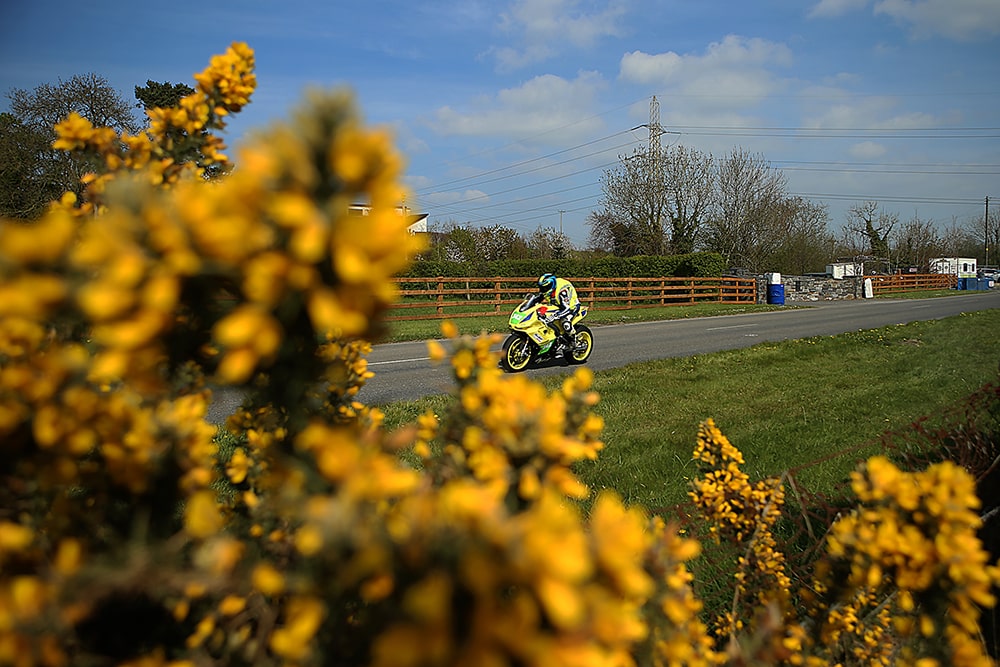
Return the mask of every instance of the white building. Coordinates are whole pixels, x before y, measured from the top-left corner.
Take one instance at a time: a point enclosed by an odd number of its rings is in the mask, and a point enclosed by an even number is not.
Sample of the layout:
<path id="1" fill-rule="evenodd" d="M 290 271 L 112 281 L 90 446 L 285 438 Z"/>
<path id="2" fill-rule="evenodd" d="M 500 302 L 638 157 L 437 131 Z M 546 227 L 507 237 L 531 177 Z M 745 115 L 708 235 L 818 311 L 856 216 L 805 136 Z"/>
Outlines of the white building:
<path id="1" fill-rule="evenodd" d="M 421 214 L 412 213 L 408 207 L 402 206 L 397 206 L 396 210 L 398 214 L 406 216 L 409 223 L 407 230 L 411 233 L 427 233 L 427 219 L 429 215 L 425 213 Z M 362 204 L 349 205 L 349 215 L 368 216 L 371 210 L 371 206 Z"/>

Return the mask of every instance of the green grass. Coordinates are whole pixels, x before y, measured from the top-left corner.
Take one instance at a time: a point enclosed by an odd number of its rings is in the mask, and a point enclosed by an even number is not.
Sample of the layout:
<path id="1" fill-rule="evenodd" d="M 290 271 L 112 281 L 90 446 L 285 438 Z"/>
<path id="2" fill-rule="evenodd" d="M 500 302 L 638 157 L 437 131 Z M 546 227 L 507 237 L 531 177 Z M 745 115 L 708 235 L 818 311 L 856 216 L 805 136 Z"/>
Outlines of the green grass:
<path id="1" fill-rule="evenodd" d="M 837 335 L 763 344 L 745 349 L 639 364 L 595 374 L 595 388 L 602 397 L 595 411 L 605 419 L 605 448 L 598 461 L 577 468 L 591 488 L 614 488 L 629 504 L 636 503 L 655 511 L 683 502 L 694 470 L 691 460 L 698 424 L 710 417 L 744 454 L 746 471 L 754 478 L 792 470 L 798 485 L 817 492 L 834 491 L 860 459 L 878 452 L 877 439 L 884 431 L 901 428 L 915 419 L 952 405 L 998 375 L 1000 310 L 989 310 L 942 319 Z M 383 406 L 390 426 L 406 422 L 427 408 L 441 412 L 452 398 L 438 397 Z M 540 381 L 554 388 L 562 378 L 549 376 Z"/>
<path id="2" fill-rule="evenodd" d="M 710 303 L 687 306 L 676 306 L 620 310 L 602 310 L 598 307 L 591 310 L 584 321 L 588 325 L 679 319 L 758 312 L 804 307 L 810 307 L 809 303 L 797 303 L 791 302 L 784 305 L 756 304 L 724 304 Z M 429 320 L 393 321 L 388 323 L 388 333 L 378 342 L 396 342 L 440 338 L 440 319 Z M 462 334 L 501 333 L 507 330 L 509 313 L 503 315 L 451 318 Z M 905 299 L 942 297 L 986 292 L 974 292 L 951 290 L 921 290 L 923 291 L 899 292 L 875 296 L 882 299 Z M 478 309 L 482 306 L 469 306 Z"/>
<path id="3" fill-rule="evenodd" d="M 678 306 L 620 310 L 608 310 L 592 309 L 585 318 L 584 323 L 589 325 L 679 319 L 758 312 L 785 309 L 796 305 L 785 306 L 762 304 L 717 304 L 713 303 L 687 306 Z M 389 329 L 387 335 L 379 342 L 394 342 L 431 339 L 440 337 L 441 320 L 417 320 L 413 321 L 393 321 L 388 323 Z M 508 329 L 509 313 L 501 315 L 466 318 L 455 318 L 451 320 L 459 329 L 460 334 L 501 333 Z"/>
<path id="4" fill-rule="evenodd" d="M 932 298 L 961 295 L 959 294 L 987 293 L 984 291 L 980 292 L 962 291 L 951 289 L 943 289 L 939 290 L 918 290 L 900 291 L 880 294 L 876 294 L 874 298 L 889 299 L 909 299 Z"/>

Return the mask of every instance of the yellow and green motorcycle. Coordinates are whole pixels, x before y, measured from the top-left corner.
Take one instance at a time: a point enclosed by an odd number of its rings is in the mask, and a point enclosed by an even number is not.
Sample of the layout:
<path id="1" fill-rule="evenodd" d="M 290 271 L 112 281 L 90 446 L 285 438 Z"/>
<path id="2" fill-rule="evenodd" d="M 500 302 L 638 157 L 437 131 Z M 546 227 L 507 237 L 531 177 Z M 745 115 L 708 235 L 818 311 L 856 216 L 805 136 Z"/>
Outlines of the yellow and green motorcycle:
<path id="1" fill-rule="evenodd" d="M 586 362 L 592 353 L 594 341 L 592 331 L 586 326 L 578 323 L 586 316 L 588 309 L 582 305 L 572 319 L 575 332 L 572 346 L 565 344 L 557 336 L 548 319 L 557 309 L 550 305 L 542 303 L 544 295 L 540 293 L 530 293 L 510 314 L 509 325 L 511 332 L 503 344 L 500 366 L 507 372 L 523 372 L 530 364 L 561 359 L 570 364 L 581 364 Z"/>

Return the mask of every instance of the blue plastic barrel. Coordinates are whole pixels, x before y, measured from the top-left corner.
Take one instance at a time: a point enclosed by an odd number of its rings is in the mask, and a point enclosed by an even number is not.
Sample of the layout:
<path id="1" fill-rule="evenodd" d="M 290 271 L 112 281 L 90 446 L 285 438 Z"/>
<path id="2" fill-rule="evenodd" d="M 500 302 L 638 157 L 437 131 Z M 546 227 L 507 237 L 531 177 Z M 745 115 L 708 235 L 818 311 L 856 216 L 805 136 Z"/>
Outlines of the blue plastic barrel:
<path id="1" fill-rule="evenodd" d="M 785 299 L 784 284 L 769 284 L 767 287 L 767 303 L 774 305 L 784 305 Z"/>

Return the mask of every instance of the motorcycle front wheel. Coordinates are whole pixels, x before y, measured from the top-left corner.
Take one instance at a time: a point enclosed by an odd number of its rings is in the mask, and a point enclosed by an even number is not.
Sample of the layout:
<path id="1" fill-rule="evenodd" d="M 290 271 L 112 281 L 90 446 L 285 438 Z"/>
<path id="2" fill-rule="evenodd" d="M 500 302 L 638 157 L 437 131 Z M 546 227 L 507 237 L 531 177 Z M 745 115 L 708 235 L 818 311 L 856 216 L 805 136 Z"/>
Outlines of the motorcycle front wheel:
<path id="1" fill-rule="evenodd" d="M 512 333 L 503 344 L 501 362 L 501 367 L 508 372 L 518 372 L 524 370 L 528 365 L 531 360 L 532 354 L 531 344 L 528 338 L 525 334 L 517 333 Z"/>
<path id="2" fill-rule="evenodd" d="M 574 347 L 569 357 L 569 361 L 574 364 L 581 364 L 586 362 L 592 353 L 594 341 L 592 332 L 589 328 L 583 325 L 576 326 L 576 335 L 574 339 Z"/>

